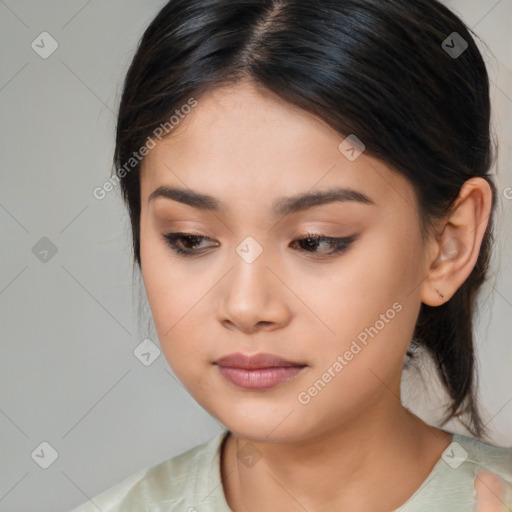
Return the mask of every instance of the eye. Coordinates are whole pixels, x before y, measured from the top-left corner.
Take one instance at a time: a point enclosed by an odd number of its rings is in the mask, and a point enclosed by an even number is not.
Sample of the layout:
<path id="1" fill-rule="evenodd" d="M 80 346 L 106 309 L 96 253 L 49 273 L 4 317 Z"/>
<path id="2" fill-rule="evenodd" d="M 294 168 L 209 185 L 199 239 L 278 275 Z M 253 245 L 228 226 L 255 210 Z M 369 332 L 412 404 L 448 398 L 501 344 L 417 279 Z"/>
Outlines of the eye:
<path id="1" fill-rule="evenodd" d="M 202 236 L 193 234 L 183 233 L 168 233 L 163 235 L 164 238 L 171 249 L 178 254 L 189 255 L 200 252 L 199 250 L 195 248 L 201 241 L 208 240 L 213 241 L 210 237 Z"/>
<path id="2" fill-rule="evenodd" d="M 321 254 L 322 251 L 318 252 L 316 249 L 320 246 L 326 247 L 325 246 L 334 248 L 324 256 L 330 256 L 345 251 L 357 237 L 356 235 L 346 238 L 327 237 L 320 233 L 312 233 L 308 232 L 300 236 L 303 237 L 296 240 L 291 244 L 297 244 L 301 247 L 300 251 L 315 254 Z M 307 248 L 302 249 L 303 246 Z"/>
<path id="3" fill-rule="evenodd" d="M 320 247 L 332 247 L 332 250 L 323 256 L 330 256 L 342 252 L 347 249 L 358 236 L 353 236 L 346 238 L 341 238 L 327 237 L 320 233 L 313 233 L 307 232 L 298 239 L 294 240 L 291 245 L 299 245 L 299 252 L 315 254 L 320 254 L 325 251 L 316 251 Z M 163 237 L 168 245 L 175 253 L 187 256 L 192 256 L 203 252 L 201 248 L 198 248 L 202 242 L 207 241 L 213 242 L 212 239 L 206 236 L 180 232 L 163 234 Z"/>

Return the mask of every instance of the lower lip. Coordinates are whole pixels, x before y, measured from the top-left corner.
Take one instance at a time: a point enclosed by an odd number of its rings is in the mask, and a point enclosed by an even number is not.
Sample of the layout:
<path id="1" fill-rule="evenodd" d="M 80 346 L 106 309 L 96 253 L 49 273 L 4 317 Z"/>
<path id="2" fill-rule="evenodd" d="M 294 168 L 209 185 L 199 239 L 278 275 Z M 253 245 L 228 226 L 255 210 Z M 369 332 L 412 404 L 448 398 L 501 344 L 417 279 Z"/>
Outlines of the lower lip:
<path id="1" fill-rule="evenodd" d="M 273 367 L 254 369 L 249 369 L 221 366 L 218 367 L 221 374 L 228 380 L 237 386 L 245 389 L 258 390 L 270 389 L 282 382 L 290 379 L 298 374 L 304 367 Z"/>

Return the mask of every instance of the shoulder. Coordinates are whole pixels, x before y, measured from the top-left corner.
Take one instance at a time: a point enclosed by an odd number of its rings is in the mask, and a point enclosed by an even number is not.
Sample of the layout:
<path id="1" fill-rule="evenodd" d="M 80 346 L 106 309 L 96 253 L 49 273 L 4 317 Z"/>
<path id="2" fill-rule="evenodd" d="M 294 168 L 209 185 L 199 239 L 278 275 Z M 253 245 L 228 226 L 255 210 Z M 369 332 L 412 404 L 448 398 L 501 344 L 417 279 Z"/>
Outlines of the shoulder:
<path id="1" fill-rule="evenodd" d="M 428 477 L 419 488 L 404 505 L 398 508 L 395 512 L 418 512 L 426 510 L 436 510 L 436 512 L 473 512 L 476 507 L 476 492 L 474 488 L 475 479 L 481 471 L 488 470 L 498 475 L 505 482 L 506 492 L 504 501 L 508 507 L 512 507 L 512 447 L 502 447 L 480 440 L 459 434 L 453 434 L 452 442 L 444 451 Z"/>
<path id="2" fill-rule="evenodd" d="M 474 481 L 480 471 L 488 470 L 499 476 L 503 480 L 505 487 L 505 493 L 504 502 L 509 509 L 512 509 L 512 446 L 506 447 L 502 447 L 476 439 L 461 435 L 455 435 L 452 443 L 455 451 L 461 449 L 453 443 L 457 443 L 462 449 L 460 456 L 466 477 L 471 478 L 471 485 L 474 486 Z"/>
<path id="3" fill-rule="evenodd" d="M 485 470 L 490 470 L 512 485 L 512 446 L 506 447 L 502 447 L 480 440 L 458 434 L 454 434 L 453 442 L 444 455 L 446 460 L 450 460 L 453 451 L 454 458 L 469 469 L 471 474 Z M 458 449 L 461 453 L 455 453 Z"/>
<path id="4" fill-rule="evenodd" d="M 194 510 L 193 503 L 183 508 L 187 499 L 192 500 L 198 496 L 212 492 L 210 488 L 213 482 L 220 478 L 219 461 L 221 444 L 229 431 L 225 430 L 208 441 L 192 448 L 178 455 L 136 473 L 132 475 L 70 512 L 95 512 L 99 509 L 103 512 L 127 512 L 145 510 L 158 512 L 162 509 L 158 505 L 164 503 L 168 507 L 164 510 Z M 214 501 L 220 498 L 218 494 L 212 493 L 210 500 Z"/>

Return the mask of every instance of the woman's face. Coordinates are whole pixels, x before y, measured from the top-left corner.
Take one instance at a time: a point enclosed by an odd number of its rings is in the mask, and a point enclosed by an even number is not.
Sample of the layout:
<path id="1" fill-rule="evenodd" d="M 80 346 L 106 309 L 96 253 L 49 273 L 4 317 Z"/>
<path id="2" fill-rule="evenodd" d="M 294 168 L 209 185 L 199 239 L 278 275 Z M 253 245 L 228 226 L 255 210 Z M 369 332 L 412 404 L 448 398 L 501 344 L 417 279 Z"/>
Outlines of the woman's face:
<path id="1" fill-rule="evenodd" d="M 426 276 L 428 251 L 422 246 L 415 198 L 410 183 L 378 160 L 341 145 L 344 138 L 317 118 L 270 95 L 261 95 L 250 84 L 243 83 L 203 96 L 167 139 L 160 140 L 144 159 L 141 171 L 141 270 L 160 345 L 171 368 L 193 396 L 208 411 L 237 436 L 255 441 L 299 440 L 326 433 L 330 429 L 356 426 L 360 419 L 396 413 L 403 359 L 412 336 L 421 301 L 421 284 Z M 232 353 L 274 355 L 303 366 L 292 377 L 267 388 L 250 389 L 231 382 L 214 362 Z M 368 197 L 368 202 L 353 199 L 294 202 L 290 198 L 344 188 Z M 214 197 L 201 206 L 159 195 L 149 198 L 153 191 L 162 186 Z M 163 235 L 179 232 L 204 238 L 177 241 L 179 246 L 193 255 L 176 254 Z M 325 240 L 297 241 L 309 237 L 305 234 L 353 240 L 336 253 L 336 244 Z"/>

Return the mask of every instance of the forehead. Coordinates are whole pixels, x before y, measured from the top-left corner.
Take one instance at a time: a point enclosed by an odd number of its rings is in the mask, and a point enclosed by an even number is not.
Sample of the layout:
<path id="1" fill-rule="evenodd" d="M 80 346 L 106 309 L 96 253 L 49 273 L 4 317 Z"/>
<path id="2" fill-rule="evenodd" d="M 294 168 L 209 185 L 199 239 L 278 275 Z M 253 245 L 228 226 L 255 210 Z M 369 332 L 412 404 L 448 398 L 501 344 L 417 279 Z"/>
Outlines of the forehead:
<path id="1" fill-rule="evenodd" d="M 157 187 L 164 185 L 187 188 L 200 192 L 204 191 L 227 202 L 239 201 L 265 202 L 268 207 L 275 204 L 275 197 L 289 196 L 309 191 L 341 186 L 359 190 L 384 206 L 393 195 L 411 203 L 412 189 L 405 179 L 382 162 L 364 153 L 352 162 L 338 149 L 345 137 L 314 115 L 286 102 L 269 92 L 257 88 L 250 84 L 243 83 L 210 91 L 197 100 L 197 104 L 178 124 L 168 137 L 157 143 L 144 159 L 141 168 L 141 196 L 144 203 Z"/>

